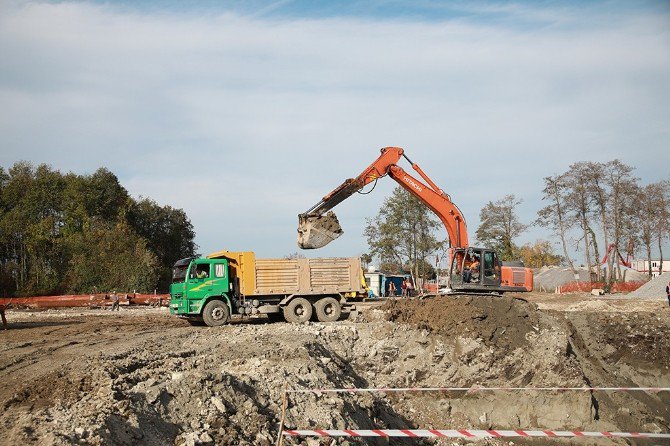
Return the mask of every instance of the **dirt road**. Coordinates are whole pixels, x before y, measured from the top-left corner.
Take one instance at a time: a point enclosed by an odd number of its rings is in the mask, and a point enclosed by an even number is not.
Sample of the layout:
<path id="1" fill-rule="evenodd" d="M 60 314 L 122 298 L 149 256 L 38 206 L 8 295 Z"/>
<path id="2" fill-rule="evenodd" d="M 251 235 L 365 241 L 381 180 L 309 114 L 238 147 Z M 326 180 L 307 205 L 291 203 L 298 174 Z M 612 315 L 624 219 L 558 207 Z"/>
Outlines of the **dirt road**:
<path id="1" fill-rule="evenodd" d="M 0 444 L 184 444 L 273 445 L 278 431 L 281 395 L 286 385 L 294 388 L 434 386 L 670 386 L 670 311 L 659 301 L 594 300 L 588 296 L 525 295 L 529 302 L 511 298 L 444 298 L 361 305 L 362 313 L 352 320 L 328 324 L 295 325 L 254 320 L 218 328 L 193 327 L 166 313 L 164 309 L 126 308 L 114 313 L 100 310 L 66 310 L 34 312 L 8 311 L 10 330 L 0 333 Z M 381 428 L 531 428 L 670 432 L 670 395 L 666 393 L 477 393 L 454 392 L 413 394 L 292 394 L 289 400 L 286 428 L 318 429 Z M 389 444 L 380 440 L 291 440 L 286 444 Z M 411 441 L 392 444 L 461 444 L 457 440 Z M 582 440 L 573 444 L 627 444 L 624 440 Z M 535 440 L 532 444 L 567 444 L 556 440 Z M 501 440 L 487 440 L 486 444 L 510 444 Z M 638 440 L 633 444 L 663 444 Z"/>

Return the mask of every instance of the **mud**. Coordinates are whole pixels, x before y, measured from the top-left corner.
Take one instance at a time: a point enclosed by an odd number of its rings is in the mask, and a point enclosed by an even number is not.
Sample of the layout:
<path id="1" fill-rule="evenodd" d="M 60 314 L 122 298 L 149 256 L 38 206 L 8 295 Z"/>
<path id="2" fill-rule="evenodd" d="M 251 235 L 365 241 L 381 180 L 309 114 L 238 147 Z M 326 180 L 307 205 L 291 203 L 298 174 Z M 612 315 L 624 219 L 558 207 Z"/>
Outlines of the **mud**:
<path id="1" fill-rule="evenodd" d="M 0 444 L 170 444 L 275 445 L 281 413 L 281 401 L 284 388 L 490 386 L 670 386 L 669 312 L 649 302 L 634 312 L 619 311 L 614 304 L 605 311 L 562 311 L 590 299 L 578 296 L 561 303 L 537 293 L 526 302 L 515 298 L 442 298 L 434 300 L 393 301 L 383 305 L 363 304 L 356 319 L 327 324 L 290 325 L 257 319 L 218 328 L 193 327 L 159 309 L 123 309 L 117 314 L 102 310 L 29 312 L 10 311 L 10 330 L 0 334 Z M 431 392 L 387 394 L 289 394 L 286 427 L 306 429 L 385 428 L 530 428 L 669 432 L 669 394 L 593 393 Z M 286 444 L 389 444 L 384 440 L 342 439 L 338 440 L 290 439 Z M 581 440 L 573 444 L 630 444 L 621 439 Z M 454 440 L 424 441 L 410 440 L 393 444 L 463 444 Z M 570 443 L 563 440 L 533 440 L 534 445 Z M 483 444 L 511 444 L 493 438 Z M 632 444 L 659 444 L 634 439 Z"/>

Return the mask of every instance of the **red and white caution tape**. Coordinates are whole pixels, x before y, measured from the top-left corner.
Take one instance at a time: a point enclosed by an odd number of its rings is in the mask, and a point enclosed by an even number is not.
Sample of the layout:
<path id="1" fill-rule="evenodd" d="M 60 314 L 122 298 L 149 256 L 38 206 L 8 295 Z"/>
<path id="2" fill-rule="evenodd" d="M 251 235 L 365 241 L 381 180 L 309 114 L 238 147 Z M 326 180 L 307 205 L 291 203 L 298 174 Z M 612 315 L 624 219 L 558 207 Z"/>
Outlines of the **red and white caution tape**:
<path id="1" fill-rule="evenodd" d="M 291 389 L 286 391 L 289 393 L 371 393 L 410 392 L 437 392 L 460 391 L 472 392 L 493 391 L 597 391 L 603 391 L 616 392 L 620 391 L 631 392 L 639 391 L 644 392 L 653 392 L 670 391 L 670 387 L 407 387 L 403 388 L 345 388 L 323 389 Z"/>
<path id="2" fill-rule="evenodd" d="M 472 429 L 450 430 L 392 429 L 357 430 L 320 430 L 284 430 L 283 435 L 290 437 L 303 437 L 307 436 L 328 437 L 388 437 L 433 438 L 471 438 L 530 437 L 541 437 L 545 438 L 562 437 L 566 438 L 571 437 L 630 438 L 657 438 L 670 439 L 670 433 L 609 432 L 562 431 L 546 430 L 478 430 Z"/>

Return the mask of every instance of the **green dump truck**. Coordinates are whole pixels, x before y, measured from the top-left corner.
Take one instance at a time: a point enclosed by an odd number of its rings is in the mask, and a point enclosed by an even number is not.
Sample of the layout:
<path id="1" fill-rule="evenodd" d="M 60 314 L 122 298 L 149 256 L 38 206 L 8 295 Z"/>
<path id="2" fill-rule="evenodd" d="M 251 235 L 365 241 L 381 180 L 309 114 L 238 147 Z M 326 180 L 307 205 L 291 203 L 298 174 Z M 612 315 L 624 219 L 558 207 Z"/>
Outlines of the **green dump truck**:
<path id="1" fill-rule="evenodd" d="M 177 261 L 173 269 L 173 281 L 170 288 L 170 312 L 195 324 L 204 323 L 209 326 L 223 325 L 230 321 L 232 315 L 266 315 L 271 319 L 300 323 L 313 319 L 323 322 L 337 321 L 343 313 L 351 312 L 356 307 L 346 302 L 346 295 L 365 293 L 360 258 L 274 259 L 256 259 L 254 252 L 240 252 L 220 251 L 201 258 L 188 258 Z"/>

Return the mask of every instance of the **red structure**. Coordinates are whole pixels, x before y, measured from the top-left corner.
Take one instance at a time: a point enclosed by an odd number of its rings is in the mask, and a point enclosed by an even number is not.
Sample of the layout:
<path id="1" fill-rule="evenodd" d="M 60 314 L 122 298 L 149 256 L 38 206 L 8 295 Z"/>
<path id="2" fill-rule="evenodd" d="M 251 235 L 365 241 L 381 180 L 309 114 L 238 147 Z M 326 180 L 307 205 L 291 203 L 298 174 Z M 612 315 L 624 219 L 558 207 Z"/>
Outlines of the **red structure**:
<path id="1" fill-rule="evenodd" d="M 9 307 L 44 308 L 90 307 L 103 307 L 112 305 L 112 301 L 110 296 L 106 294 L 88 294 L 86 295 L 37 296 L 33 297 L 11 298 L 0 298 L 0 308 L 5 309 Z M 160 306 L 167 306 L 170 298 L 169 294 L 137 294 L 139 293 L 126 294 L 120 293 L 120 305 Z"/>
<path id="2" fill-rule="evenodd" d="M 590 292 L 594 289 L 602 289 L 606 286 L 604 282 L 571 282 L 561 286 L 557 290 L 558 293 L 585 292 Z M 647 282 L 637 282 L 617 282 L 612 284 L 610 292 L 614 293 L 617 292 L 631 292 L 636 290 Z"/>

